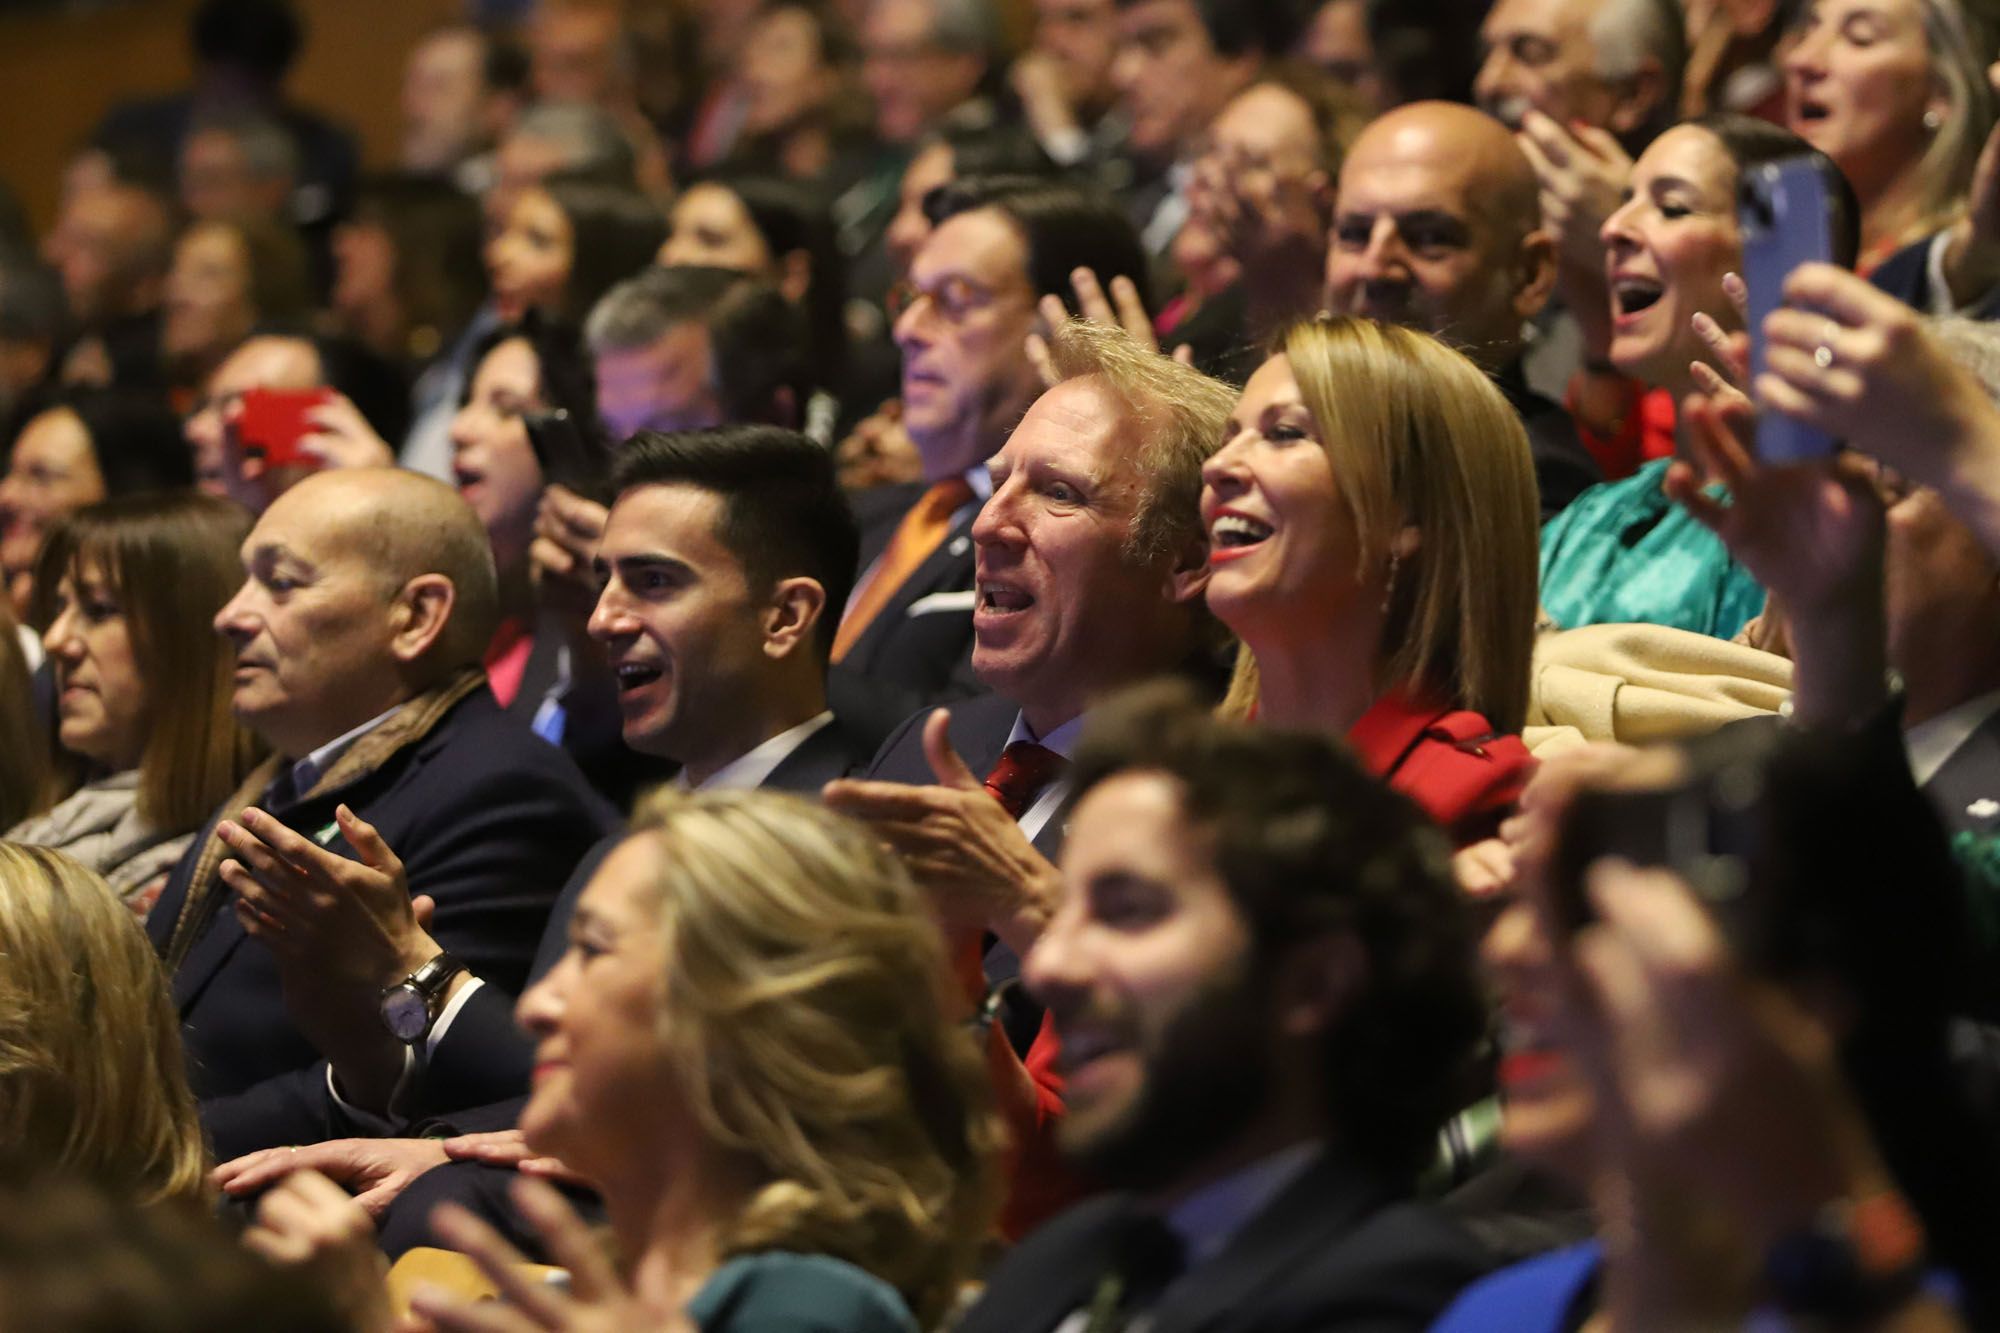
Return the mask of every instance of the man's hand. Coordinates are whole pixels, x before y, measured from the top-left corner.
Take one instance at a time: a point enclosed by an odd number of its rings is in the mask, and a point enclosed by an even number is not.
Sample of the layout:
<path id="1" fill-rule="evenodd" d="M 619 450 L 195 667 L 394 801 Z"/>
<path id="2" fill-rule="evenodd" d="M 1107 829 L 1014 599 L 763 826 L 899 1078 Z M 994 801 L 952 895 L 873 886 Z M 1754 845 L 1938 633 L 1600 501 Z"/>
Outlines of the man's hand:
<path id="1" fill-rule="evenodd" d="M 556 483 L 545 487 L 540 503 L 530 555 L 534 578 L 545 602 L 576 622 L 587 620 L 597 601 L 599 589 L 593 563 L 609 517 L 607 508 Z"/>
<path id="2" fill-rule="evenodd" d="M 1093 270 L 1081 266 L 1071 273 L 1072 288 L 1081 317 L 1106 326 L 1123 329 L 1139 346 L 1149 351 L 1160 350 L 1151 318 L 1135 284 L 1125 274 L 1113 278 L 1108 295 Z M 1053 387 L 1057 380 L 1047 340 L 1041 332 L 1029 333 L 1024 350 L 1047 386 Z M 1070 314 L 1059 296 L 1052 293 L 1042 297 L 1037 306 L 1043 324 L 1051 331 L 1066 323 Z M 1192 348 L 1185 343 L 1174 350 L 1174 359 L 1184 364 L 1192 364 Z"/>
<path id="3" fill-rule="evenodd" d="M 1579 125 L 1567 128 L 1540 111 L 1528 110 L 1516 139 L 1537 175 L 1543 224 L 1555 235 L 1558 252 L 1565 267 L 1603 272 L 1603 247 L 1598 235 L 1606 220 L 1620 206 L 1633 163 L 1614 136 L 1601 128 Z"/>
<path id="4" fill-rule="evenodd" d="M 381 467 L 393 466 L 396 461 L 395 450 L 381 438 L 353 402 L 343 394 L 335 393 L 329 401 L 310 410 L 308 417 L 315 429 L 300 439 L 301 448 L 329 468 Z"/>
<path id="5" fill-rule="evenodd" d="M 926 786 L 844 779 L 827 784 L 822 795 L 830 808 L 868 822 L 903 861 L 915 880 L 929 893 L 949 938 L 990 929 L 1023 957 L 1040 933 L 1059 895 L 1059 874 L 953 750 L 948 739 L 949 711 L 939 708 L 926 720 L 922 742 L 938 785 Z"/>
<path id="6" fill-rule="evenodd" d="M 380 990 L 414 971 L 438 952 L 438 945 L 419 924 L 399 857 L 371 826 L 342 804 L 335 812 L 340 831 L 362 859 L 353 860 L 323 848 L 256 807 L 245 809 L 240 821 L 221 820 L 216 833 L 237 857 L 222 864 L 221 876 L 236 895 L 235 911 L 247 931 L 270 950 L 284 969 L 307 968 L 324 982 L 340 982 Z"/>
<path id="7" fill-rule="evenodd" d="M 374 1226 L 367 1214 L 334 1183 L 310 1170 L 296 1172 L 264 1197 L 254 1223 L 242 1236 L 244 1246 L 274 1264 L 304 1271 L 331 1297 L 349 1327 L 360 1333 L 386 1333 L 394 1324 L 386 1283 L 388 1262 L 376 1244 Z"/>
<path id="8" fill-rule="evenodd" d="M 595 1189 L 594 1183 L 570 1168 L 558 1158 L 537 1153 L 529 1146 L 520 1130 L 509 1129 L 461 1135 L 443 1141 L 443 1150 L 451 1160 L 480 1162 L 487 1165 L 511 1168 L 524 1174 Z"/>
<path id="9" fill-rule="evenodd" d="M 231 1198 L 254 1195 L 298 1172 L 317 1172 L 350 1193 L 369 1217 L 378 1222 L 388 1208 L 419 1175 L 450 1160 L 445 1141 L 433 1139 L 395 1139 L 347 1138 L 294 1147 L 280 1147 L 254 1152 L 217 1166 L 210 1176 L 215 1186 Z"/>

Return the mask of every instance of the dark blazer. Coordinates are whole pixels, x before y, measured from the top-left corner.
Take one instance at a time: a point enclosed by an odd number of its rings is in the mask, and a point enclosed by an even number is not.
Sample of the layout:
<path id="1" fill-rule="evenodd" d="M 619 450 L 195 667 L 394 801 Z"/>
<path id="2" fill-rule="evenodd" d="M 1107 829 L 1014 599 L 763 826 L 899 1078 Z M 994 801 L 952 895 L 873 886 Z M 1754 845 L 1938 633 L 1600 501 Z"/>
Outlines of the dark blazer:
<path id="1" fill-rule="evenodd" d="M 1529 440 L 1538 489 L 1542 522 L 1558 513 L 1587 488 L 1605 480 L 1602 469 L 1583 444 L 1567 408 L 1529 387 L 1521 360 L 1515 360 L 1492 377 L 1522 421 Z"/>
<path id="2" fill-rule="evenodd" d="M 937 549 L 908 576 L 829 676 L 829 695 L 835 710 L 860 730 L 882 736 L 915 709 L 981 692 L 971 668 L 973 596 L 975 553 L 970 533 L 978 506 L 968 504 L 959 514 Z M 859 569 L 864 572 L 883 551 L 905 513 L 927 489 L 922 483 L 914 483 L 868 496 Z"/>
<path id="3" fill-rule="evenodd" d="M 991 692 L 946 705 L 952 714 L 947 734 L 954 748 L 975 776 L 985 776 L 998 760 L 1020 712 L 1018 705 Z M 937 782 L 923 750 L 922 737 L 925 723 L 935 708 L 925 708 L 904 719 L 879 749 L 864 775 L 869 779 L 918 785 L 931 785 Z M 1060 819 L 1051 818 L 1032 841 L 1035 848 L 1053 861 L 1060 855 L 1064 825 Z"/>
<path id="4" fill-rule="evenodd" d="M 1494 1266 L 1491 1257 L 1453 1222 L 1432 1206 L 1409 1201 L 1356 1166 L 1332 1153 L 1322 1156 L 1237 1233 L 1219 1254 L 1180 1276 L 1154 1305 L 1152 1333 L 1383 1333 L 1425 1329 L 1459 1290 Z M 1112 1265 L 1115 1244 L 1137 1207 L 1129 1194 L 1109 1194 L 1084 1202 L 1036 1231 L 999 1263 L 982 1296 L 958 1326 L 958 1333 L 1047 1333 L 1089 1302 L 1100 1279 Z"/>
<path id="5" fill-rule="evenodd" d="M 488 1124 L 500 1115 L 494 1104 L 525 1095 L 535 1046 L 514 1021 L 514 1006 L 522 985 L 478 973 L 487 983 L 467 998 L 436 1045 L 408 1113 L 412 1119 L 445 1120 L 465 1133 L 477 1128 L 511 1127 L 514 1116 L 507 1114 L 503 1124 Z M 772 771 L 761 787 L 816 797 L 823 784 L 856 771 L 866 753 L 838 719 L 810 737 Z M 623 834 L 615 831 L 588 850 L 558 894 L 525 981 L 530 985 L 554 967 L 566 949 L 569 922 L 585 886 Z"/>
<path id="6" fill-rule="evenodd" d="M 457 704 L 425 735 L 349 785 L 270 811 L 288 827 L 311 838 L 331 826 L 335 806 L 344 801 L 376 828 L 402 859 L 412 892 L 429 894 L 437 903 L 432 935 L 482 976 L 512 988 L 521 985 L 561 883 L 587 848 L 615 824 L 615 813 L 594 794 L 570 758 L 504 714 L 483 686 Z M 286 1014 L 276 962 L 251 941 L 226 902 L 214 911 L 171 979 L 192 1085 L 221 1161 L 258 1148 L 323 1137 L 325 1091 L 317 1052 Z M 197 859 L 213 833 L 213 819 L 173 873 L 149 920 L 149 932 L 164 955 Z M 344 854 L 353 852 L 336 831 L 325 845 Z"/>
<path id="7" fill-rule="evenodd" d="M 1879 289 L 1922 312 L 1929 312 L 1932 297 L 1928 254 L 1935 238 L 1934 233 L 1897 251 L 1870 272 L 1869 281 Z M 1984 320 L 2000 319 L 2000 286 L 1983 293 L 1964 313 L 1968 317 Z"/>

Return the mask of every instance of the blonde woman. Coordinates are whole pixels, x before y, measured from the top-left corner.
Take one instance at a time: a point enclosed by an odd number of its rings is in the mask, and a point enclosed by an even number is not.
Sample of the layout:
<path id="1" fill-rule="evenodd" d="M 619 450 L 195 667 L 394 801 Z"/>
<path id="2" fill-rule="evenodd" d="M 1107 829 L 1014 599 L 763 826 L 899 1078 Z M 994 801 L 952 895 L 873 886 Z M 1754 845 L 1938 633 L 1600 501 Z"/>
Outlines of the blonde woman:
<path id="1" fill-rule="evenodd" d="M 186 1082 L 177 1021 L 158 961 L 143 931 L 104 880 L 65 855 L 46 849 L 0 842 L 0 1059 L 0 1149 L 15 1171 L 82 1179 L 135 1203 L 205 1203 L 205 1153 L 192 1095 Z"/>
<path id="2" fill-rule="evenodd" d="M 508 1313 L 419 1298 L 415 1307 L 444 1330 L 563 1328 L 589 1310 L 616 1327 L 731 1333 L 778 1328 L 843 1333 L 911 1333 L 940 1324 L 995 1218 L 997 1129 L 975 1040 L 955 1022 L 943 947 L 922 898 L 896 860 L 863 827 L 794 796 L 767 792 L 659 793 L 640 803 L 630 836 L 612 852 L 580 897 L 562 961 L 520 1000 L 519 1019 L 538 1040 L 533 1092 L 519 1122 L 530 1149 L 556 1157 L 601 1191 L 620 1272 L 543 1182 L 521 1180 L 515 1199 L 571 1276 L 568 1296 L 517 1275 L 512 1249 L 463 1210 L 443 1206 L 433 1219 L 439 1240 L 478 1259 L 516 1308 Z M 353 1207 L 324 1181 L 301 1172 L 266 1200 L 252 1244 L 283 1254 L 290 1224 L 332 1191 L 335 1208 Z"/>
<path id="3" fill-rule="evenodd" d="M 1373 771 L 1417 801 L 1463 845 L 1489 834 L 1517 795 L 1531 762 L 1515 734 L 1525 718 L 1536 598 L 1537 493 L 1530 451 L 1519 417 L 1473 363 L 1427 334 L 1353 318 L 1324 318 L 1294 325 L 1248 382 L 1231 418 L 1227 443 L 1203 468 L 1202 516 L 1210 537 L 1209 609 L 1244 642 L 1226 710 L 1283 727 L 1344 735 Z"/>

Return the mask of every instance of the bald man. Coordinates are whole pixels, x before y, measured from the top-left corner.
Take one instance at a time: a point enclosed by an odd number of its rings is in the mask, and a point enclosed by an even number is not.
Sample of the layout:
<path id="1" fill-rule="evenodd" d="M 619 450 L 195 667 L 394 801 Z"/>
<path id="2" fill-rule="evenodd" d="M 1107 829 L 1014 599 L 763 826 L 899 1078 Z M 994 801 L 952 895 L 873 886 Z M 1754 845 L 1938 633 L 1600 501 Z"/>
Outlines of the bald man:
<path id="1" fill-rule="evenodd" d="M 357 1067 L 373 1102 L 387 1102 L 407 1063 L 420 1059 L 471 974 L 518 988 L 557 892 L 578 860 L 616 821 L 569 759 L 498 708 L 479 661 L 498 619 L 495 575 L 484 531 L 470 507 L 446 484 L 395 469 L 352 469 L 312 475 L 270 503 L 241 549 L 246 581 L 213 623 L 235 650 L 233 709 L 274 753 L 223 806 L 174 871 L 147 925 L 169 969 L 193 1086 L 219 1157 L 329 1136 L 324 1055 L 363 1045 L 381 1051 L 380 1030 L 356 1032 L 348 1016 L 379 1011 L 404 1044 Z M 352 859 L 302 872 L 300 850 L 308 841 Z M 295 896 L 304 894 L 351 909 L 307 918 Z"/>
<path id="2" fill-rule="evenodd" d="M 1328 309 L 1423 329 L 1456 345 L 1491 375 L 1521 415 L 1534 451 L 1544 519 L 1561 509 L 1584 488 L 1602 479 L 1563 407 L 1529 388 L 1522 370 L 1527 325 L 1548 303 L 1556 278 L 1556 248 L 1541 224 L 1535 171 L 1505 125 L 1482 112 L 1454 103 L 1421 101 L 1390 112 L 1372 122 L 1354 142 L 1340 172 L 1326 267 Z"/>

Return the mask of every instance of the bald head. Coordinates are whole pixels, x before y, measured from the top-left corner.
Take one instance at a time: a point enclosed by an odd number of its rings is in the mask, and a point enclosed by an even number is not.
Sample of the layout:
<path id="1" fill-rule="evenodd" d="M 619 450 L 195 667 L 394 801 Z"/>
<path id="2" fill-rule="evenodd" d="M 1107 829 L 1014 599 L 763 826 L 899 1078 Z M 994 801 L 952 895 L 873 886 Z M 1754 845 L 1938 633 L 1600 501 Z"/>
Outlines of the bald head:
<path id="1" fill-rule="evenodd" d="M 324 470 L 305 479 L 275 500 L 267 514 L 277 514 L 281 506 L 295 506 L 302 512 L 318 512 L 333 550 L 366 562 L 391 597 L 417 579 L 438 574 L 449 581 L 454 592 L 448 621 L 425 658 L 437 675 L 478 663 L 498 626 L 498 600 L 496 576 L 489 540 L 475 512 L 451 485 L 422 474 L 395 467 Z"/>
<path id="2" fill-rule="evenodd" d="M 1422 102 L 1396 109 L 1373 121 L 1352 145 L 1341 171 L 1328 264 L 1328 306 L 1336 311 L 1418 327 L 1455 343 L 1491 371 L 1520 355 L 1522 325 L 1546 304 L 1554 276 L 1554 245 L 1540 226 L 1537 184 L 1532 168 L 1506 127 L 1482 112 L 1454 103 Z"/>

